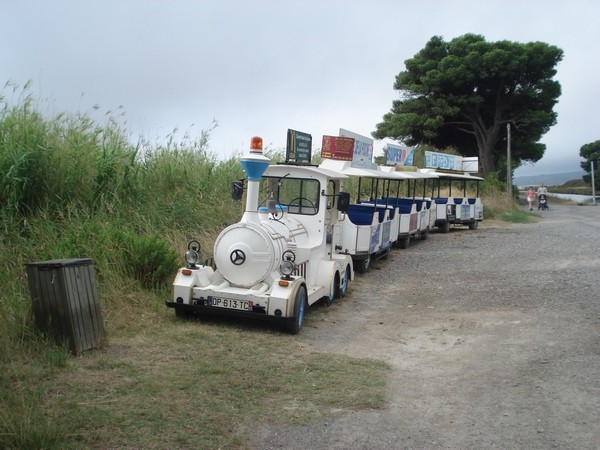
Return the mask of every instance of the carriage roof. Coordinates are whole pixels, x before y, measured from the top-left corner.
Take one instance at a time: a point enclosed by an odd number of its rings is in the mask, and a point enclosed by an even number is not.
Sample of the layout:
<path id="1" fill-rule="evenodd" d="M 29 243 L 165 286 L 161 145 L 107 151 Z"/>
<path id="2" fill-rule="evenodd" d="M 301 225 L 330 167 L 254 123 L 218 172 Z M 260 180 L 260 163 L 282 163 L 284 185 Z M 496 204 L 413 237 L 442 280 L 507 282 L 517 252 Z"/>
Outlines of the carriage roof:
<path id="1" fill-rule="evenodd" d="M 456 172 L 437 172 L 431 169 L 419 169 L 420 173 L 429 173 L 437 175 L 438 178 L 443 179 L 447 179 L 451 180 L 454 179 L 461 180 L 484 181 L 484 178 L 472 175 L 467 172 L 460 173 Z"/>
<path id="2" fill-rule="evenodd" d="M 324 168 L 308 165 L 284 164 L 271 164 L 265 171 L 264 176 L 282 177 L 284 176 L 314 178 L 323 177 L 330 179 L 345 179 L 349 176 L 338 172 Z"/>

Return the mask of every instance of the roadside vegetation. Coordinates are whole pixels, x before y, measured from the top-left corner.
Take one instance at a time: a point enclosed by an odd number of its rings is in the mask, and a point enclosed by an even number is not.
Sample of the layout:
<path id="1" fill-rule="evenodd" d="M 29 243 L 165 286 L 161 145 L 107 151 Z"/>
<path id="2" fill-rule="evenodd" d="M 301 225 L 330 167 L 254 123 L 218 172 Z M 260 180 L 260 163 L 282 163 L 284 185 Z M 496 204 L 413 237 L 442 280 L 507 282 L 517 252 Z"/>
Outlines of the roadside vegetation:
<path id="1" fill-rule="evenodd" d="M 242 205 L 230 199 L 230 182 L 244 177 L 238 157 L 222 160 L 210 153 L 210 129 L 195 138 L 174 132 L 163 143 L 131 142 L 119 119 L 108 112 L 101 124 L 86 114 L 43 116 L 25 90 L 16 106 L 0 99 L 0 286 L 0 448 L 14 449 L 95 448 L 245 448 L 253 427 L 267 422 L 296 423 L 315 419 L 341 409 L 382 408 L 385 404 L 385 378 L 389 369 L 385 363 L 312 352 L 292 337 L 266 326 L 214 321 L 180 321 L 163 304 L 170 295 L 170 285 L 188 240 L 200 241 L 205 258 L 211 256 L 214 239 L 224 227 L 240 219 Z M 25 268 L 26 263 L 64 258 L 92 258 L 106 332 L 103 348 L 71 357 L 66 346 L 48 340 L 34 328 Z M 492 175 L 483 187 L 486 218 L 494 218 L 519 207 L 501 194 L 502 184 Z"/>
<path id="2" fill-rule="evenodd" d="M 556 186 L 550 186 L 552 192 L 564 194 L 587 195 L 592 195 L 592 191 L 591 184 L 587 182 L 582 179 L 572 180 L 567 182 L 562 185 Z"/>

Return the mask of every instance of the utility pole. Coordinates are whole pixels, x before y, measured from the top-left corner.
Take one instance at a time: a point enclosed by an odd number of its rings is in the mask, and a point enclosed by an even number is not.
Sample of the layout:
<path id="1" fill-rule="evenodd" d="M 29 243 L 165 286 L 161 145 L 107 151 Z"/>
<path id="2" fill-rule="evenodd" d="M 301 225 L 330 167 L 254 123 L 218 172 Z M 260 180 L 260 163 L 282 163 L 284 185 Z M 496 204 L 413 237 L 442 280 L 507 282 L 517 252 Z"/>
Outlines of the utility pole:
<path id="1" fill-rule="evenodd" d="M 511 132 L 510 123 L 507 123 L 507 171 L 506 175 L 507 185 L 507 194 L 509 198 L 512 198 L 512 174 L 511 151 Z"/>
<path id="2" fill-rule="evenodd" d="M 592 205 L 596 206 L 596 199 L 595 188 L 594 169 L 594 161 L 592 158 L 591 163 L 591 174 L 592 194 Z"/>

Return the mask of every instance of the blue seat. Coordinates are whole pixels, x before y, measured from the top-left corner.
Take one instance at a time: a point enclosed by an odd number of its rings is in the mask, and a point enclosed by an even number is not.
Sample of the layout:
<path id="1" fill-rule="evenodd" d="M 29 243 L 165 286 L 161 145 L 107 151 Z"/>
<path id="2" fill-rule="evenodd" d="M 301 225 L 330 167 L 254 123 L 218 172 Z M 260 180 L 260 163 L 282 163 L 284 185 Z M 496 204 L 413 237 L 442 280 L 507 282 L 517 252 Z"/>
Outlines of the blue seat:
<path id="1" fill-rule="evenodd" d="M 348 216 L 352 222 L 357 225 L 371 225 L 373 220 L 373 215 L 375 212 L 375 208 L 372 206 L 354 204 L 350 204 L 348 210 Z"/>
<path id="2" fill-rule="evenodd" d="M 412 204 L 400 204 L 399 206 L 399 210 L 401 214 L 410 214 L 412 209 Z"/>
<path id="3" fill-rule="evenodd" d="M 394 207 L 398 207 L 400 214 L 408 214 L 411 212 L 413 201 L 413 199 L 407 198 L 388 197 L 378 200 L 378 202 L 384 203 Z"/>
<path id="4" fill-rule="evenodd" d="M 378 217 L 379 223 L 382 223 L 384 221 L 385 217 L 385 212 L 389 209 L 384 205 L 382 206 L 377 206 L 376 208 L 378 212 Z"/>
<path id="5" fill-rule="evenodd" d="M 390 211 L 389 218 L 390 220 L 394 218 L 395 213 L 395 209 L 397 206 L 396 199 L 389 197 L 386 197 L 375 200 L 375 203 L 380 213 L 379 219 L 381 223 L 385 216 L 385 211 L 388 210 Z"/>

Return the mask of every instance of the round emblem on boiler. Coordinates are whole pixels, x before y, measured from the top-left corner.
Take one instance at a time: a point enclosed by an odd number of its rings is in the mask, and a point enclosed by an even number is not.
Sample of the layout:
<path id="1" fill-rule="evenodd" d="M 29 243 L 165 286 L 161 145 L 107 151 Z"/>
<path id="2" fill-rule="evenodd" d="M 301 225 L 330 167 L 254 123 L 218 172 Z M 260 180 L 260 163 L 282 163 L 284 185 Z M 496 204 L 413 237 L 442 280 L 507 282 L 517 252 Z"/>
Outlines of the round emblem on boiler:
<path id="1" fill-rule="evenodd" d="M 230 255 L 230 259 L 231 263 L 237 266 L 241 265 L 245 262 L 246 258 L 246 257 L 245 253 L 241 250 L 237 249 L 233 251 L 232 251 Z"/>

